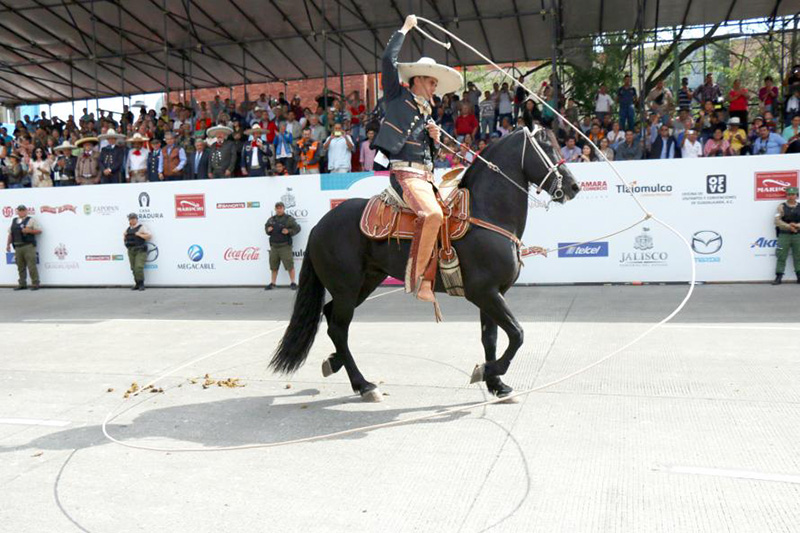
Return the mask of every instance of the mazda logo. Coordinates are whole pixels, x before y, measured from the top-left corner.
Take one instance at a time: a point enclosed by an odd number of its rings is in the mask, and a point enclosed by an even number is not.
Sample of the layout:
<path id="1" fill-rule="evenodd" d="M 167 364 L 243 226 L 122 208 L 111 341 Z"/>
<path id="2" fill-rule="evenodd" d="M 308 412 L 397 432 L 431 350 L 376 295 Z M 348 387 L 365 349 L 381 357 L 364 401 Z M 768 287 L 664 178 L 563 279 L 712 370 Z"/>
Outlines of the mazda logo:
<path id="1" fill-rule="evenodd" d="M 158 258 L 159 254 L 159 250 L 157 246 L 151 242 L 146 242 L 146 252 L 147 254 L 145 262 L 150 263 L 155 262 Z"/>
<path id="2" fill-rule="evenodd" d="M 691 242 L 691 246 L 695 253 L 702 255 L 711 255 L 717 253 L 721 248 L 723 244 L 723 238 L 718 232 L 710 230 L 702 230 L 694 233 Z"/>

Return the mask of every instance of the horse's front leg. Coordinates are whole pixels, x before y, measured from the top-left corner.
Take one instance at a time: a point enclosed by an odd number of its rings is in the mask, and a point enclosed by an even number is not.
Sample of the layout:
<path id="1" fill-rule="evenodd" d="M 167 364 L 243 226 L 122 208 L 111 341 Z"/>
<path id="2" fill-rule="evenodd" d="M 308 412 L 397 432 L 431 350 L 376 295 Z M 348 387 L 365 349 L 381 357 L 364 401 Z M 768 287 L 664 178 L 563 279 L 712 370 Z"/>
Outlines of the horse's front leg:
<path id="1" fill-rule="evenodd" d="M 498 324 L 484 312 L 480 311 L 481 329 L 481 339 L 485 353 L 485 359 L 487 363 L 496 361 L 497 337 Z M 513 389 L 501 381 L 499 375 L 486 379 L 486 385 L 488 390 L 494 395 L 502 398 L 512 393 Z"/>
<path id="2" fill-rule="evenodd" d="M 505 332 L 508 338 L 508 347 L 500 359 L 494 360 L 489 360 L 484 364 L 476 366 L 470 382 L 487 381 L 487 387 L 490 383 L 496 383 L 495 378 L 498 378 L 506 373 L 514 356 L 523 343 L 524 337 L 524 332 L 508 307 L 503 297 L 498 291 L 471 296 L 470 301 L 479 307 L 483 317 L 483 313 Z M 495 333 L 495 346 L 496 344 L 496 331 Z"/>

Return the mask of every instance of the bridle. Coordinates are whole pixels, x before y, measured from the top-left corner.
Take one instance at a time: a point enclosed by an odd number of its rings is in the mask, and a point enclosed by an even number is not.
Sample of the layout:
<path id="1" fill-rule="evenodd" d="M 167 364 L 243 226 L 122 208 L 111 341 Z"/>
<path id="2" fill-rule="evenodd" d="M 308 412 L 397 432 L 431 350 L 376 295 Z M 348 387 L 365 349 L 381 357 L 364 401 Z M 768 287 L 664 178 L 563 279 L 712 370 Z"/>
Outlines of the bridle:
<path id="1" fill-rule="evenodd" d="M 549 194 L 553 200 L 558 200 L 564 197 L 563 184 L 563 175 L 560 170 L 561 165 L 567 162 L 563 157 L 559 161 L 554 162 L 547 153 L 536 138 L 537 133 L 548 130 L 538 125 L 534 125 L 532 130 L 525 126 L 523 130 L 526 139 L 523 143 L 521 164 L 521 168 L 524 168 L 525 153 L 527 145 L 530 144 L 547 169 L 547 173 L 536 189 L 536 193 L 540 194 L 551 175 L 555 175 L 556 179 L 554 183 L 555 187 L 552 185 L 547 189 Z"/>

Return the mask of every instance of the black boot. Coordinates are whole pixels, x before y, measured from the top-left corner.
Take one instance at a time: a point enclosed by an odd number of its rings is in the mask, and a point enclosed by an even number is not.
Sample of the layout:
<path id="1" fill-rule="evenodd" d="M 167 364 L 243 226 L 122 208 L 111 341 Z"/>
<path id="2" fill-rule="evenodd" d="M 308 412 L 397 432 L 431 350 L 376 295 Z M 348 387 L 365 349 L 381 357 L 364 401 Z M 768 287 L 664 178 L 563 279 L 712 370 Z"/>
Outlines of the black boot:
<path id="1" fill-rule="evenodd" d="M 796 283 L 799 284 L 800 284 L 800 271 L 796 272 Z"/>
<path id="2" fill-rule="evenodd" d="M 137 291 L 139 288 L 140 281 L 135 281 L 135 285 L 130 289 L 133 291 Z"/>
<path id="3" fill-rule="evenodd" d="M 145 289 L 144 282 L 143 280 L 138 282 L 138 290 L 140 291 L 144 291 Z"/>
<path id="4" fill-rule="evenodd" d="M 777 273 L 775 279 L 772 283 L 772 285 L 779 285 L 782 283 L 783 273 Z"/>

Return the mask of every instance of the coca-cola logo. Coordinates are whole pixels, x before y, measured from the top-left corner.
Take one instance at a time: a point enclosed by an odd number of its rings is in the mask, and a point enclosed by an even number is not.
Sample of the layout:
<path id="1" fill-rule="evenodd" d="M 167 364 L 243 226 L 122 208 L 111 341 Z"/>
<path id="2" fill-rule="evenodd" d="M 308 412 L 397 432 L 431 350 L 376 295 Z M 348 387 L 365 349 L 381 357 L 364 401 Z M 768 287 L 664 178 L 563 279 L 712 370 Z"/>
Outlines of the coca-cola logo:
<path id="1" fill-rule="evenodd" d="M 239 250 L 232 248 L 227 248 L 224 253 L 223 257 L 225 261 L 255 261 L 259 259 L 260 249 L 259 247 L 246 247 L 246 248 Z"/>

